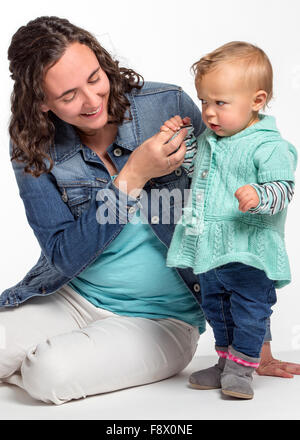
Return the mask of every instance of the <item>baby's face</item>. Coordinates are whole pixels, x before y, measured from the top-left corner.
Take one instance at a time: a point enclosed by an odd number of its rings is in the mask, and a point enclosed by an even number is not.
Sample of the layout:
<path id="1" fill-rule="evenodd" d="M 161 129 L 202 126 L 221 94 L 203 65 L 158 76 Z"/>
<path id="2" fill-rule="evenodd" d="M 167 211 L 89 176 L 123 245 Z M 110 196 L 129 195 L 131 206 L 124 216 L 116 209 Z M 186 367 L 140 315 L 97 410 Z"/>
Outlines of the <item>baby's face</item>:
<path id="1" fill-rule="evenodd" d="M 253 111 L 254 105 L 254 98 L 255 92 L 246 87 L 242 69 L 236 64 L 222 64 L 216 69 L 204 75 L 197 85 L 198 98 L 202 101 L 202 115 L 204 123 L 219 136 L 231 136 L 243 130 L 258 121 L 257 112 Z"/>

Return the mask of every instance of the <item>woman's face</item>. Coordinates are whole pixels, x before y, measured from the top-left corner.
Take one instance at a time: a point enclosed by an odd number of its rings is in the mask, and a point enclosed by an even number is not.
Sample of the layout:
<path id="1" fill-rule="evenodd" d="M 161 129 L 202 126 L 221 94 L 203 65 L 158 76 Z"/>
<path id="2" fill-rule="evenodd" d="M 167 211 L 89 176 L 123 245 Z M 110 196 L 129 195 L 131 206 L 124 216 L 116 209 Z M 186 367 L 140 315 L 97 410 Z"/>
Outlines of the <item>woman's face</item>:
<path id="1" fill-rule="evenodd" d="M 109 80 L 106 74 L 101 68 L 97 59 L 93 51 L 87 46 L 76 42 L 70 45 L 56 64 L 47 70 L 44 77 L 44 90 L 46 98 L 41 107 L 42 111 L 46 112 L 50 110 L 61 119 L 77 127 L 87 133 L 91 133 L 104 127 L 108 121 L 108 102 L 110 90 L 110 85 Z"/>

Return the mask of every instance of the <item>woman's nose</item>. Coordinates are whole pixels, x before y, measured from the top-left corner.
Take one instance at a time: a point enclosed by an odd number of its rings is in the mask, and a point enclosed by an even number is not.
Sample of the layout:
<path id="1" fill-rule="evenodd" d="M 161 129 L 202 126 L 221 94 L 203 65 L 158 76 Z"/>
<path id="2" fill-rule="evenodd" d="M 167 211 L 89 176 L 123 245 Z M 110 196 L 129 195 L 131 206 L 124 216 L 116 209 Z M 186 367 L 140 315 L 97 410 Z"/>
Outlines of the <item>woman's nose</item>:
<path id="1" fill-rule="evenodd" d="M 99 97 L 95 91 L 96 90 L 85 90 L 84 93 L 83 99 L 83 103 L 84 107 L 89 108 L 97 108 L 99 104 Z"/>

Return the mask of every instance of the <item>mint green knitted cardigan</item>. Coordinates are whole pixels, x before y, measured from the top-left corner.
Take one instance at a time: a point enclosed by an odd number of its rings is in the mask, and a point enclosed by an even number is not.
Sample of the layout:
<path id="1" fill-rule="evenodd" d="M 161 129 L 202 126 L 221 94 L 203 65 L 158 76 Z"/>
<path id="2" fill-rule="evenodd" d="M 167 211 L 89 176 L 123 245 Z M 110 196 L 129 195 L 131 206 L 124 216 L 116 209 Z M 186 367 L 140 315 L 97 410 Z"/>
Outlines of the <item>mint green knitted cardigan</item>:
<path id="1" fill-rule="evenodd" d="M 294 147 L 282 138 L 276 126 L 273 116 L 259 115 L 261 121 L 230 137 L 218 137 L 209 128 L 199 136 L 190 196 L 181 218 L 176 227 L 167 258 L 167 266 L 183 268 L 192 267 L 195 275 L 231 262 L 240 262 L 264 270 L 269 278 L 275 281 L 277 289 L 289 283 L 291 279 L 290 268 L 284 240 L 284 230 L 287 208 L 274 215 L 243 213 L 238 209 L 238 200 L 233 195 L 239 187 L 252 183 L 263 183 L 279 180 L 294 181 L 294 173 L 297 161 L 297 153 Z"/>

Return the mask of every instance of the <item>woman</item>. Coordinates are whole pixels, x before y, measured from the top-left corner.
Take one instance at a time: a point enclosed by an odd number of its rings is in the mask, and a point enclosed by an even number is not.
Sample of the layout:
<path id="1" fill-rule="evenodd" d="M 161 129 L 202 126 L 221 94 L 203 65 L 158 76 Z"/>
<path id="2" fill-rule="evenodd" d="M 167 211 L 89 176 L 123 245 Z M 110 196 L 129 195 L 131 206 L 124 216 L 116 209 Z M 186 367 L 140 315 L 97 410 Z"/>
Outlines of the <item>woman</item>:
<path id="1" fill-rule="evenodd" d="M 28 220 L 41 247 L 41 257 L 21 282 L 4 292 L 0 298 L 0 320 L 6 331 L 6 347 L 0 354 L 0 380 L 21 386 L 34 398 L 51 403 L 60 404 L 73 399 L 161 380 L 181 371 L 192 360 L 200 333 L 204 331 L 204 318 L 199 304 L 200 296 L 198 280 L 189 270 L 174 270 L 165 267 L 166 251 L 172 236 L 176 214 L 181 211 L 183 199 L 178 197 L 188 186 L 188 177 L 180 167 L 186 150 L 183 141 L 186 129 L 169 142 L 173 131 L 156 134 L 162 123 L 175 114 L 191 118 L 197 136 L 204 128 L 199 110 L 187 95 L 177 86 L 154 83 L 143 83 L 141 77 L 130 69 L 121 68 L 88 32 L 56 17 L 41 17 L 20 28 L 13 37 L 8 53 L 14 86 L 10 130 L 12 163 Z M 270 347 L 267 342 L 264 347 L 265 374 L 274 374 L 274 366 L 279 365 L 271 357 Z M 284 369 L 297 367 L 284 364 L 281 374 L 287 374 Z M 163 221 L 167 210 L 172 222 Z M 167 200 L 161 194 L 176 194 Z"/>

